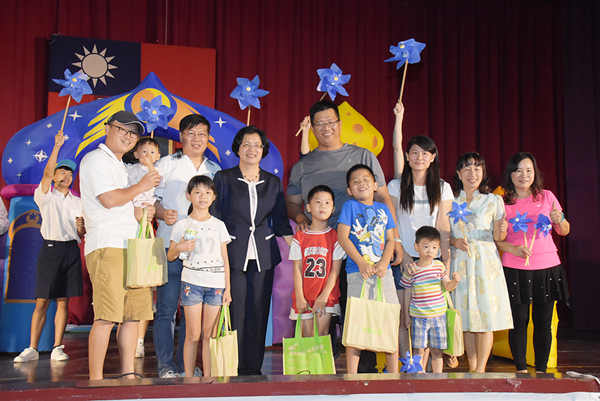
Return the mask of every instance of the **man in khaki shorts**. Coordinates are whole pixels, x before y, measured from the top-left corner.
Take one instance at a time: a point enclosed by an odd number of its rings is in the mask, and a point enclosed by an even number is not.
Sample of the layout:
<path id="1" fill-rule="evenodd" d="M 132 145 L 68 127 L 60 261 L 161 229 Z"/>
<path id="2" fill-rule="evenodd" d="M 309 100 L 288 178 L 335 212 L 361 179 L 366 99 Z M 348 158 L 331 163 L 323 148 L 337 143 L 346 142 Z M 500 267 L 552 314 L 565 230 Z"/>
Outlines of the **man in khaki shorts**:
<path id="1" fill-rule="evenodd" d="M 124 279 L 127 239 L 135 237 L 138 226 L 134 216 L 134 208 L 131 200 L 136 196 L 156 186 L 160 181 L 160 175 L 156 172 L 151 172 L 145 175 L 138 184 L 127 187 L 127 172 L 122 160 L 122 155 L 132 149 L 140 135 L 144 133 L 144 127 L 133 113 L 126 111 L 120 111 L 111 116 L 105 124 L 106 141 L 82 159 L 80 167 L 80 186 L 86 224 L 85 255 L 93 290 L 94 321 L 89 337 L 89 368 L 90 380 L 103 380 L 103 367 L 112 328 L 115 323 L 122 323 L 117 340 L 121 362 L 121 374 L 125 375 L 134 373 L 135 351 L 138 333 L 138 320 L 152 320 L 152 296 L 149 288 L 129 290 L 124 287 Z M 149 206 L 149 215 L 154 215 L 154 208 Z"/>

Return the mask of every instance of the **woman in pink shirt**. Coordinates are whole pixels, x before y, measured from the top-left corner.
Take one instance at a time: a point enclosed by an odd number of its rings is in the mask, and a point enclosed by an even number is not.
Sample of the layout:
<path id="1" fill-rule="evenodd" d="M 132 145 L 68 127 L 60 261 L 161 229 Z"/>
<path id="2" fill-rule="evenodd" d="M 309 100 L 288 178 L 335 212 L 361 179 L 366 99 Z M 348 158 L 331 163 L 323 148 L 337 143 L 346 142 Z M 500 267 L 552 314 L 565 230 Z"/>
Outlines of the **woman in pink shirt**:
<path id="1" fill-rule="evenodd" d="M 504 173 L 504 181 L 506 218 L 509 222 L 508 234 L 505 240 L 497 243 L 499 249 L 504 251 L 502 259 L 510 300 L 514 323 L 514 329 L 509 331 L 509 343 L 518 373 L 527 373 L 526 352 L 530 305 L 532 305 L 532 317 L 534 328 L 535 370 L 545 373 L 552 340 L 551 324 L 554 302 L 560 300 L 567 300 L 569 295 L 566 276 L 553 241 L 551 230 L 564 237 L 570 232 L 570 226 L 554 193 L 543 189 L 543 181 L 534 157 L 530 153 L 522 152 L 512 156 Z M 546 225 L 540 225 L 546 220 Z"/>

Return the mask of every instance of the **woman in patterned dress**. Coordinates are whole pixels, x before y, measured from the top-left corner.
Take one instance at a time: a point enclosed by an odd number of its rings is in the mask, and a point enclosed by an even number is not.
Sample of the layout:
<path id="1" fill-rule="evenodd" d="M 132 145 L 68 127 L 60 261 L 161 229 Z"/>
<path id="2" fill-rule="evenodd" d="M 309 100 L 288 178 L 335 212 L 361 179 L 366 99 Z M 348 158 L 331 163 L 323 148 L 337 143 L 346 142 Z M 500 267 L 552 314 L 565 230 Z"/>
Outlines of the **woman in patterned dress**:
<path id="1" fill-rule="evenodd" d="M 460 311 L 463 326 L 465 347 L 471 372 L 483 373 L 493 346 L 493 331 L 513 328 L 513 324 L 507 288 L 501 262 L 495 242 L 504 240 L 507 234 L 507 223 L 505 218 L 504 203 L 501 197 L 491 193 L 487 185 L 487 179 L 484 159 L 477 153 L 466 153 L 459 158 L 455 175 L 455 201 L 459 204 L 467 203 L 467 210 L 473 214 L 466 216 L 468 224 L 450 221 L 452 253 L 451 272 L 458 272 L 463 278 L 452 295 L 456 309 Z M 461 223 L 464 227 L 465 239 L 461 229 Z"/>

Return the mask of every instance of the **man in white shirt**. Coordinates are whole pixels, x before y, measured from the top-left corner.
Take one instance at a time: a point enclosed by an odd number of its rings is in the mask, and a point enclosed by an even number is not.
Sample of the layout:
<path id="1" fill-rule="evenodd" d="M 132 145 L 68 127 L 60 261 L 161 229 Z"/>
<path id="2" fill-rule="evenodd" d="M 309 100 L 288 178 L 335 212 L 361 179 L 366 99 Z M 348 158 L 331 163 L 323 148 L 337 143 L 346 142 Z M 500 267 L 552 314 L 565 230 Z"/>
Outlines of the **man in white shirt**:
<path id="1" fill-rule="evenodd" d="M 134 216 L 133 198 L 157 185 L 160 181 L 160 175 L 156 172 L 150 172 L 143 177 L 139 183 L 128 187 L 126 168 L 122 161 L 123 154 L 131 150 L 139 137 L 145 131 L 143 125 L 132 112 L 120 111 L 111 116 L 105 124 L 106 141 L 95 150 L 87 154 L 81 162 L 80 185 L 87 231 L 85 245 L 85 256 L 93 290 L 94 321 L 89 337 L 89 366 L 90 380 L 103 380 L 103 367 L 112 328 L 115 323 L 122 323 L 117 339 L 121 361 L 121 374 L 133 378 L 136 342 L 138 334 L 138 320 L 152 320 L 152 296 L 150 288 L 128 289 L 124 288 L 124 274 L 127 257 L 127 239 L 135 237 L 138 224 Z M 149 218 L 153 218 L 154 210 L 153 206 L 148 206 Z"/>
<path id="2" fill-rule="evenodd" d="M 163 157 L 156 163 L 156 167 L 163 173 L 164 187 L 156 189 L 155 196 L 161 201 L 156 203 L 156 215 L 159 225 L 157 236 L 163 238 L 166 246 L 170 244 L 172 226 L 177 220 L 187 217 L 190 203 L 185 196 L 189 180 L 196 175 L 204 175 L 213 178 L 216 172 L 221 169 L 219 165 L 209 160 L 204 154 L 210 138 L 210 124 L 206 118 L 198 114 L 190 114 L 182 119 L 179 127 L 182 150 L 174 154 Z M 156 355 L 159 378 L 179 377 L 180 372 L 184 373 L 183 362 L 183 347 L 185 339 L 185 317 L 182 309 L 179 330 L 179 339 L 176 360 L 174 358 L 174 335 L 175 319 L 180 297 L 181 285 L 181 277 L 183 265 L 180 259 L 168 263 L 168 282 L 157 289 L 156 313 L 153 325 L 153 338 Z"/>
<path id="3" fill-rule="evenodd" d="M 55 316 L 55 340 L 50 359 L 62 361 L 69 359 L 61 344 L 68 318 L 68 302 L 70 297 L 82 296 L 83 292 L 81 258 L 78 244 L 85 233 L 82 202 L 79 198 L 74 196 L 69 189 L 76 166 L 72 160 L 62 160 L 57 163 L 58 152 L 64 143 L 63 133 L 59 131 L 55 138 L 55 144 L 47 162 L 41 182 L 34 192 L 34 200 L 39 207 L 42 218 L 41 233 L 44 241 L 38 257 L 36 287 L 36 303 L 31 324 L 30 345 L 21 354 L 14 358 L 14 362 L 26 362 L 40 359 L 37 349 L 43 328 L 46 322 L 46 313 L 52 299 L 56 299 L 57 309 Z M 52 181 L 55 189 L 50 191 Z"/>

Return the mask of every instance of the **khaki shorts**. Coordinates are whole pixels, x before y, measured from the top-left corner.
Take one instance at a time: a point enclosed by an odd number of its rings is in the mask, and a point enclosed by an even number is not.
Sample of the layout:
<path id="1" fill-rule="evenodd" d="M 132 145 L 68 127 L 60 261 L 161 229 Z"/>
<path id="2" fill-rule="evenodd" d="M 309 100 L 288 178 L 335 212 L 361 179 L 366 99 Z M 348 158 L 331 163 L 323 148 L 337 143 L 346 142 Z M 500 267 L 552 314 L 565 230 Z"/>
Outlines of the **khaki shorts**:
<path id="1" fill-rule="evenodd" d="M 100 248 L 86 255 L 86 260 L 93 291 L 93 300 L 94 320 L 102 320 L 119 323 L 133 321 L 153 319 L 152 304 L 152 295 L 151 288 L 131 289 L 125 289 L 126 256 L 127 250 L 119 248 Z"/>
<path id="2" fill-rule="evenodd" d="M 382 279 L 383 294 L 387 303 L 398 304 L 398 299 L 394 283 L 394 280 L 391 269 L 388 269 L 386 274 Z M 348 298 L 353 297 L 359 298 L 361 296 L 362 286 L 365 281 L 359 272 L 347 274 L 347 294 Z M 376 299 L 375 294 L 377 286 L 377 276 L 373 275 L 366 280 L 365 291 L 365 297 L 372 300 Z"/>

